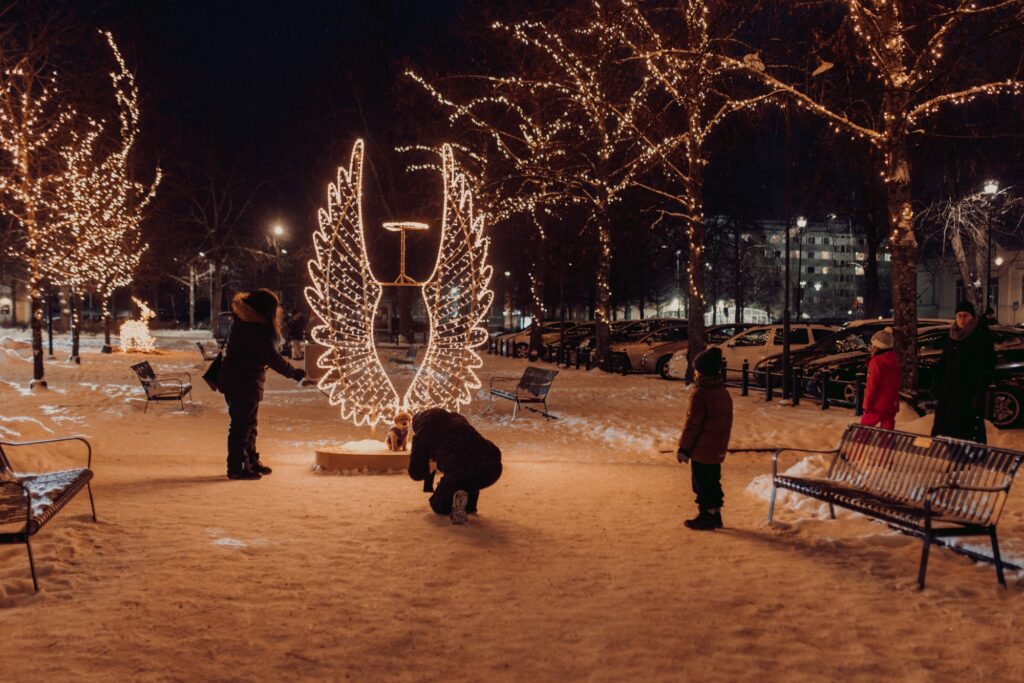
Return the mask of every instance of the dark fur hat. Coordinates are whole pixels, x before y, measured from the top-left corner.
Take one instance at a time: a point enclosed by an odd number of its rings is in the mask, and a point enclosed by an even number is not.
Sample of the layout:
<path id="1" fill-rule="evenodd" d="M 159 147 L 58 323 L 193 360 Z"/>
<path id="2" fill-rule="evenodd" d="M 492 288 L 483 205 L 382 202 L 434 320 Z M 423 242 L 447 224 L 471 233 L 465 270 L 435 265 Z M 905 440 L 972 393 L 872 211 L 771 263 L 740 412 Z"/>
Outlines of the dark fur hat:
<path id="1" fill-rule="evenodd" d="M 711 347 L 698 355 L 694 361 L 694 367 L 696 371 L 705 376 L 712 376 L 720 374 L 722 369 L 722 351 L 717 347 Z"/>

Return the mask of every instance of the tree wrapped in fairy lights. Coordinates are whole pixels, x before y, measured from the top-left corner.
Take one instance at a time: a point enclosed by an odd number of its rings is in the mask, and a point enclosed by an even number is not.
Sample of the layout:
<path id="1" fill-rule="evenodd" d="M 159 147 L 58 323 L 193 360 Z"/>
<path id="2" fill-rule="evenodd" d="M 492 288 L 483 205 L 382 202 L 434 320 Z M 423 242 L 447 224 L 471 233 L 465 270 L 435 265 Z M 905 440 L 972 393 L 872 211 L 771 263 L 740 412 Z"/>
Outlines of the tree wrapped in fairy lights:
<path id="1" fill-rule="evenodd" d="M 111 75 L 119 113 L 118 145 L 106 155 L 102 149 L 103 127 L 93 119 L 88 119 L 86 132 L 69 131 L 70 141 L 59 149 L 65 172 L 52 192 L 53 225 L 44 238 L 48 258 L 44 262 L 49 279 L 72 289 L 73 357 L 77 357 L 80 320 L 80 293 L 85 286 L 93 285 L 99 295 L 105 323 L 105 352 L 110 352 L 110 297 L 115 289 L 130 285 L 146 247 L 141 238 L 140 226 L 145 210 L 153 198 L 161 178 L 161 171 L 157 167 L 153 182 L 148 185 L 135 181 L 132 177 L 130 158 L 139 130 L 138 88 L 111 34 L 102 32 L 119 67 Z"/>
<path id="2" fill-rule="evenodd" d="M 484 214 L 474 209 L 472 192 L 465 175 L 457 168 L 450 145 L 442 148 L 444 196 L 440 244 L 434 270 L 421 287 L 431 326 L 424 360 L 401 400 L 378 357 L 373 335 L 374 319 L 384 286 L 418 285 L 404 277 L 393 283 L 381 283 L 374 276 L 367 257 L 361 206 L 364 146 L 361 139 L 355 143 L 348 167 L 339 168 L 336 182 L 328 186 L 328 205 L 318 213 L 319 227 L 313 238 L 315 258 L 308 262 L 312 285 L 306 289 L 306 299 L 320 323 L 312 328 L 312 339 L 327 348 L 316 363 L 326 371 L 317 384 L 340 409 L 342 419 L 372 426 L 391 419 L 400 410 L 418 411 L 432 406 L 457 410 L 472 399 L 472 391 L 481 385 L 475 371 L 483 364 L 475 349 L 487 342 L 486 330 L 481 325 L 490 308 L 494 293 L 488 288 L 493 270 L 486 263 L 489 240 L 484 234 Z"/>

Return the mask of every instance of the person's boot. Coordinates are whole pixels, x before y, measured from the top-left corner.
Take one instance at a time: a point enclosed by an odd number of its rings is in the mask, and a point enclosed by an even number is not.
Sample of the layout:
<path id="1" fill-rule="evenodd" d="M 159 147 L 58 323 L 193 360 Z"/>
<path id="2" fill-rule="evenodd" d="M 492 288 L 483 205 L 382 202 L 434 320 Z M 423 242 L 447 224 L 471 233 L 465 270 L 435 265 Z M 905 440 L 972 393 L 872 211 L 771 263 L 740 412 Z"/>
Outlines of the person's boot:
<path id="1" fill-rule="evenodd" d="M 272 469 L 261 462 L 259 453 L 252 453 L 249 458 L 251 470 L 262 475 L 269 475 L 272 473 Z"/>
<path id="2" fill-rule="evenodd" d="M 712 531 L 723 526 L 720 510 L 712 511 L 701 509 L 696 517 L 692 519 L 684 521 L 684 525 L 691 530 Z"/>
<path id="3" fill-rule="evenodd" d="M 452 507 L 450 517 L 452 524 L 465 524 L 467 521 L 467 513 L 466 509 L 468 501 L 468 493 L 463 490 L 459 490 L 454 493 L 452 501 Z"/>
<path id="4" fill-rule="evenodd" d="M 227 471 L 227 478 L 234 480 L 256 480 L 260 479 L 262 475 L 258 472 L 246 467 L 234 468 L 229 467 Z"/>

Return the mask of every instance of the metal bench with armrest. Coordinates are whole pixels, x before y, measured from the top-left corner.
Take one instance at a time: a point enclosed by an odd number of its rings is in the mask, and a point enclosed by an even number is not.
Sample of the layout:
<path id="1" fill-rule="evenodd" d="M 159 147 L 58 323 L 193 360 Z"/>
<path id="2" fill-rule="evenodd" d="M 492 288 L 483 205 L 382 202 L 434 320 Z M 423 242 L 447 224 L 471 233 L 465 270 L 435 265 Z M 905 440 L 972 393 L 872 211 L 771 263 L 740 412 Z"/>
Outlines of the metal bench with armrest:
<path id="1" fill-rule="evenodd" d="M 536 412 L 542 412 L 528 407 L 528 404 L 543 404 L 542 414 L 547 418 L 558 418 L 548 412 L 547 397 L 557 371 L 528 366 L 521 377 L 492 377 L 489 386 L 489 410 L 492 406 L 494 396 L 515 402 L 512 417 L 514 421 L 521 406 Z M 495 388 L 495 382 L 518 382 L 514 389 L 507 389 Z"/>
<path id="2" fill-rule="evenodd" d="M 191 390 L 192 386 L 191 375 L 187 373 L 163 373 L 159 375 L 155 374 L 148 361 L 144 361 L 131 366 L 138 377 L 146 395 L 146 405 L 144 413 L 148 410 L 148 402 L 153 401 L 169 401 L 178 400 L 184 412 L 183 398 L 187 395 L 192 403 Z"/>

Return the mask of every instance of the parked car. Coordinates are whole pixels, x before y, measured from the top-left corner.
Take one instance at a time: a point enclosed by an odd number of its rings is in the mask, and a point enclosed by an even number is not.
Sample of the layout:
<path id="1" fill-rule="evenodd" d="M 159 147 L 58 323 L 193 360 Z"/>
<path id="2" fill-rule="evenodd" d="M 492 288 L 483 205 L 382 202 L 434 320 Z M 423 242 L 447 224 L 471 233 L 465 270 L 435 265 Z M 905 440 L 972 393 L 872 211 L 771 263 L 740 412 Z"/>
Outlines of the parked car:
<path id="1" fill-rule="evenodd" d="M 757 326 L 739 333 L 723 343 L 713 345 L 721 349 L 723 357 L 728 367 L 737 370 L 741 367 L 744 360 L 748 361 L 751 367 L 767 356 L 781 352 L 783 345 L 783 324 Z M 797 323 L 790 325 L 790 348 L 798 350 L 832 336 L 835 332 L 835 328 L 815 324 Z M 669 362 L 669 376 L 681 378 L 685 376 L 686 366 L 686 353 L 676 352 Z"/>
<path id="2" fill-rule="evenodd" d="M 805 377 L 812 375 L 814 371 L 809 368 L 822 359 L 830 356 L 867 351 L 871 338 L 876 332 L 893 325 L 893 318 L 855 321 L 823 340 L 801 349 L 790 350 L 790 369 L 801 368 Z M 766 372 L 781 376 L 772 379 L 775 386 L 781 386 L 782 359 L 781 348 L 778 353 L 772 355 L 751 366 L 756 382 L 763 386 L 763 379 Z M 935 318 L 923 318 L 918 321 L 919 330 L 930 327 L 941 326 L 948 327 L 952 321 L 947 319 Z"/>
<path id="3" fill-rule="evenodd" d="M 609 370 L 616 372 L 631 372 L 634 368 L 638 368 L 644 355 L 655 346 L 661 346 L 668 344 L 685 342 L 688 338 L 688 326 L 684 325 L 662 327 L 641 337 L 611 344 Z"/>
<path id="4" fill-rule="evenodd" d="M 510 344 L 512 349 L 512 355 L 517 358 L 525 358 L 529 355 L 530 339 L 534 325 L 530 326 L 519 331 L 507 333 L 496 337 L 499 343 L 505 342 Z M 577 323 L 570 321 L 563 322 L 559 321 L 549 321 L 540 323 L 541 335 L 559 331 L 563 326 L 567 328 L 575 325 Z"/>
<path id="5" fill-rule="evenodd" d="M 1024 416 L 1024 329 L 1006 326 L 996 326 L 991 329 L 994 339 L 996 354 L 996 370 L 994 374 L 988 419 L 999 428 L 1008 428 L 1020 425 Z M 855 381 L 858 374 L 865 373 L 870 352 L 866 344 L 862 349 L 817 358 L 804 365 L 805 378 L 803 383 L 804 393 L 814 397 L 821 397 L 823 384 L 821 373 L 827 371 L 830 377 L 829 398 L 851 403 L 855 400 Z M 918 344 L 918 396 L 926 406 L 933 400 L 933 385 L 940 366 L 944 346 L 949 336 L 949 324 L 919 327 Z"/>
<path id="6" fill-rule="evenodd" d="M 645 352 L 640 360 L 639 366 L 633 366 L 642 373 L 655 373 L 666 379 L 673 379 L 669 372 L 669 362 L 677 351 L 681 352 L 684 359 L 690 340 L 686 338 L 681 340 L 655 345 Z M 739 333 L 755 326 L 744 322 L 743 324 L 725 324 L 708 327 L 705 332 L 708 345 L 714 345 L 722 343 Z"/>
<path id="7" fill-rule="evenodd" d="M 667 318 L 646 318 L 648 319 L 616 321 L 610 323 L 610 344 L 622 343 L 629 341 L 634 341 L 662 327 L 685 327 L 688 323 L 687 319 Z M 579 348 L 593 348 L 596 344 L 596 329 L 595 333 L 581 340 Z"/>
<path id="8" fill-rule="evenodd" d="M 574 349 L 582 339 L 594 335 L 596 330 L 596 322 L 583 322 L 575 325 L 565 330 L 564 339 L 567 348 Z M 552 361 L 556 359 L 563 339 L 563 335 L 560 330 L 553 333 L 545 334 L 542 339 L 544 345 L 541 354 L 544 360 Z"/>

